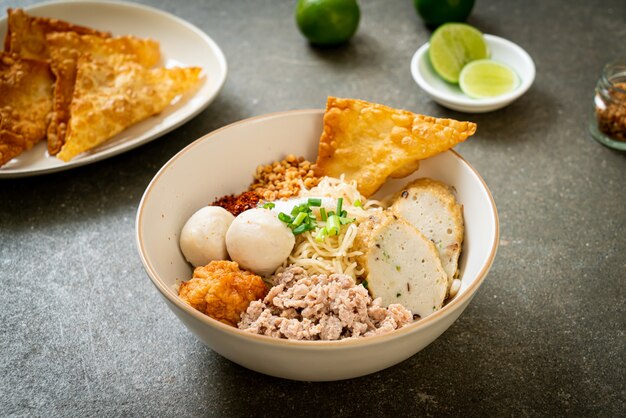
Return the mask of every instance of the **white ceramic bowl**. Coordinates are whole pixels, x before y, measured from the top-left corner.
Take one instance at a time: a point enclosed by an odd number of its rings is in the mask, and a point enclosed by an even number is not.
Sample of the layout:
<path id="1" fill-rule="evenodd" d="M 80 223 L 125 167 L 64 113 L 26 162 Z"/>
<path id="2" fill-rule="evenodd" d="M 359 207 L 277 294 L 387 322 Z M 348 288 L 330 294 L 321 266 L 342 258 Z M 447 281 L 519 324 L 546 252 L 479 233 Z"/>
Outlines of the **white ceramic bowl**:
<path id="1" fill-rule="evenodd" d="M 482 113 L 496 110 L 506 106 L 523 95 L 531 86 L 535 77 L 535 66 L 531 57 L 520 47 L 511 41 L 492 35 L 485 34 L 484 36 L 490 52 L 490 59 L 506 64 L 515 70 L 520 80 L 519 84 L 514 91 L 494 98 L 474 99 L 464 94 L 458 86 L 445 81 L 434 71 L 428 55 L 429 43 L 422 45 L 413 56 L 410 67 L 412 76 L 418 85 L 435 101 L 445 107 L 462 112 L 473 113 Z"/>
<path id="2" fill-rule="evenodd" d="M 179 248 L 179 232 L 189 216 L 218 197 L 243 191 L 247 188 L 258 165 L 278 160 L 291 153 L 315 160 L 322 127 L 323 110 L 303 110 L 265 115 L 241 121 L 217 130 L 190 144 L 165 164 L 148 186 L 139 206 L 136 222 L 136 236 L 139 253 L 147 273 L 171 310 L 203 343 L 225 357 L 247 368 L 278 377 L 311 381 L 330 381 L 366 375 L 396 364 L 415 354 L 434 340 L 454 322 L 467 306 L 487 274 L 495 256 L 499 235 L 497 211 L 489 190 L 477 172 L 455 152 L 450 151 L 423 161 L 418 172 L 408 178 L 388 182 L 380 193 L 387 193 L 398 189 L 412 178 L 427 176 L 446 182 L 456 188 L 459 201 L 463 204 L 466 228 L 461 261 L 462 285 L 458 295 L 437 312 L 417 322 L 385 335 L 342 341 L 291 341 L 250 334 L 215 320 L 193 309 L 177 296 L 177 283 L 191 278 L 192 268 L 185 260 Z"/>

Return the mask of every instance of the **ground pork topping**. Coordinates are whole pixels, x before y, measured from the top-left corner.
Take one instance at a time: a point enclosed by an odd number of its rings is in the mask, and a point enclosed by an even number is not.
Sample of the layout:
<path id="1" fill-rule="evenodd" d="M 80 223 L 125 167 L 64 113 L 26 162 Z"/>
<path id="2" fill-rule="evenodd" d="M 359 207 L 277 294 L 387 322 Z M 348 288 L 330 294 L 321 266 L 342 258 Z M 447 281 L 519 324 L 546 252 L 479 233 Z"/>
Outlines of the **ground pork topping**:
<path id="1" fill-rule="evenodd" d="M 281 338 L 300 340 L 334 340 L 382 334 L 402 327 L 412 321 L 411 312 L 399 304 L 392 304 L 387 308 L 382 307 L 380 298 L 373 300 L 366 289 L 361 285 L 357 285 L 353 278 L 344 274 L 316 275 L 308 276 L 301 267 L 291 266 L 275 277 L 274 285 L 263 300 L 253 301 L 241 318 L 238 327 L 248 332 Z"/>

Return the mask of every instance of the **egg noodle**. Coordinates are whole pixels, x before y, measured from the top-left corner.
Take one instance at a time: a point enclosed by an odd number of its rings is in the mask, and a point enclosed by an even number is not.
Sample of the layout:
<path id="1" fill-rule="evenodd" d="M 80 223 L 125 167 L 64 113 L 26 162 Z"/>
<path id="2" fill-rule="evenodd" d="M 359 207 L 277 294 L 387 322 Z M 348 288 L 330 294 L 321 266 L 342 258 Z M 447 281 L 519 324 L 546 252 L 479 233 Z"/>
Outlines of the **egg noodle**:
<path id="1" fill-rule="evenodd" d="M 316 231 L 307 231 L 297 236 L 295 246 L 291 254 L 279 269 L 277 273 L 292 265 L 301 266 L 309 275 L 318 274 L 330 274 L 339 273 L 349 275 L 355 279 L 364 273 L 363 268 L 357 265 L 356 258 L 364 253 L 358 250 L 352 250 L 354 241 L 357 236 L 358 224 L 366 219 L 371 215 L 382 210 L 382 204 L 375 200 L 366 200 L 357 189 L 355 181 L 346 182 L 343 175 L 339 178 L 323 177 L 318 185 L 309 190 L 302 188 L 299 197 L 324 197 L 334 199 L 343 198 L 343 208 L 347 213 L 347 218 L 355 218 L 354 222 L 342 226 L 338 235 L 325 237 L 321 242 L 315 239 Z M 318 227 L 324 227 L 325 223 L 318 218 Z"/>

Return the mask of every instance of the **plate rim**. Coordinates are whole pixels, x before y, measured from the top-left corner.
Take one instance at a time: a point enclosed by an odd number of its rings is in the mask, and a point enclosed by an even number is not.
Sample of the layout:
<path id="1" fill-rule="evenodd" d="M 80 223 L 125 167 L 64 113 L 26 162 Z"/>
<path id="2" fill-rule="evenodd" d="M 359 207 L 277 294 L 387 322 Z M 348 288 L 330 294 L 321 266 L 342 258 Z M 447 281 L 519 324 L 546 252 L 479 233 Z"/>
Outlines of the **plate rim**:
<path id="1" fill-rule="evenodd" d="M 182 119 L 136 142 L 131 139 L 126 143 L 119 143 L 120 147 L 115 146 L 105 149 L 100 152 L 56 166 L 36 169 L 29 169 L 25 167 L 14 169 L 0 168 L 0 180 L 5 179 L 36 176 L 68 170 L 103 160 L 129 151 L 154 140 L 185 124 L 207 108 L 217 97 L 221 91 L 226 81 L 228 73 L 228 67 L 225 55 L 217 43 L 201 29 L 189 22 L 169 12 L 150 6 L 127 1 L 115 0 L 108 1 L 104 0 L 54 0 L 31 5 L 23 8 L 27 12 L 51 6 L 74 4 L 95 4 L 107 6 L 121 6 L 165 17 L 190 30 L 200 37 L 208 46 L 213 53 L 220 69 L 216 91 L 210 92 L 201 104 L 192 112 Z M 7 15 L 0 19 L 0 23 L 6 23 Z"/>

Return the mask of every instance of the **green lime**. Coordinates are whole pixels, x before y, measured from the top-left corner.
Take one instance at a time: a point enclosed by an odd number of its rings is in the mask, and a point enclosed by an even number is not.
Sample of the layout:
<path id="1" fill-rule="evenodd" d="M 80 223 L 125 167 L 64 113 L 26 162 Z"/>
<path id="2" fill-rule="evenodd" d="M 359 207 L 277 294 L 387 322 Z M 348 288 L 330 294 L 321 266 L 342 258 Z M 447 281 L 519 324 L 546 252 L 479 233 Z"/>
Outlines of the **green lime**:
<path id="1" fill-rule="evenodd" d="M 415 8 L 426 24 L 430 26 L 437 26 L 449 22 L 461 22 L 465 21 L 471 12 L 474 5 L 474 0 L 414 0 L 414 4 Z"/>
<path id="2" fill-rule="evenodd" d="M 429 56 L 434 69 L 444 80 L 456 84 L 459 80 L 459 75 L 464 66 L 470 62 L 476 60 L 488 58 L 489 54 L 487 45 L 481 32 L 475 28 L 469 25 L 460 23 L 448 23 L 439 27 L 432 35 L 430 39 Z"/>
<path id="3" fill-rule="evenodd" d="M 302 33 L 312 44 L 321 45 L 335 45 L 345 42 L 350 39 L 355 32 L 358 26 L 360 17 L 360 10 L 356 0 L 299 0 L 296 9 L 296 21 L 299 28 Z"/>
<path id="4" fill-rule="evenodd" d="M 461 90 L 467 95 L 474 98 L 488 98 L 498 96 L 513 91 L 519 83 L 519 79 L 515 71 L 506 65 L 489 59 L 484 59 L 471 62 L 464 67 L 460 74 L 459 83 Z"/>

